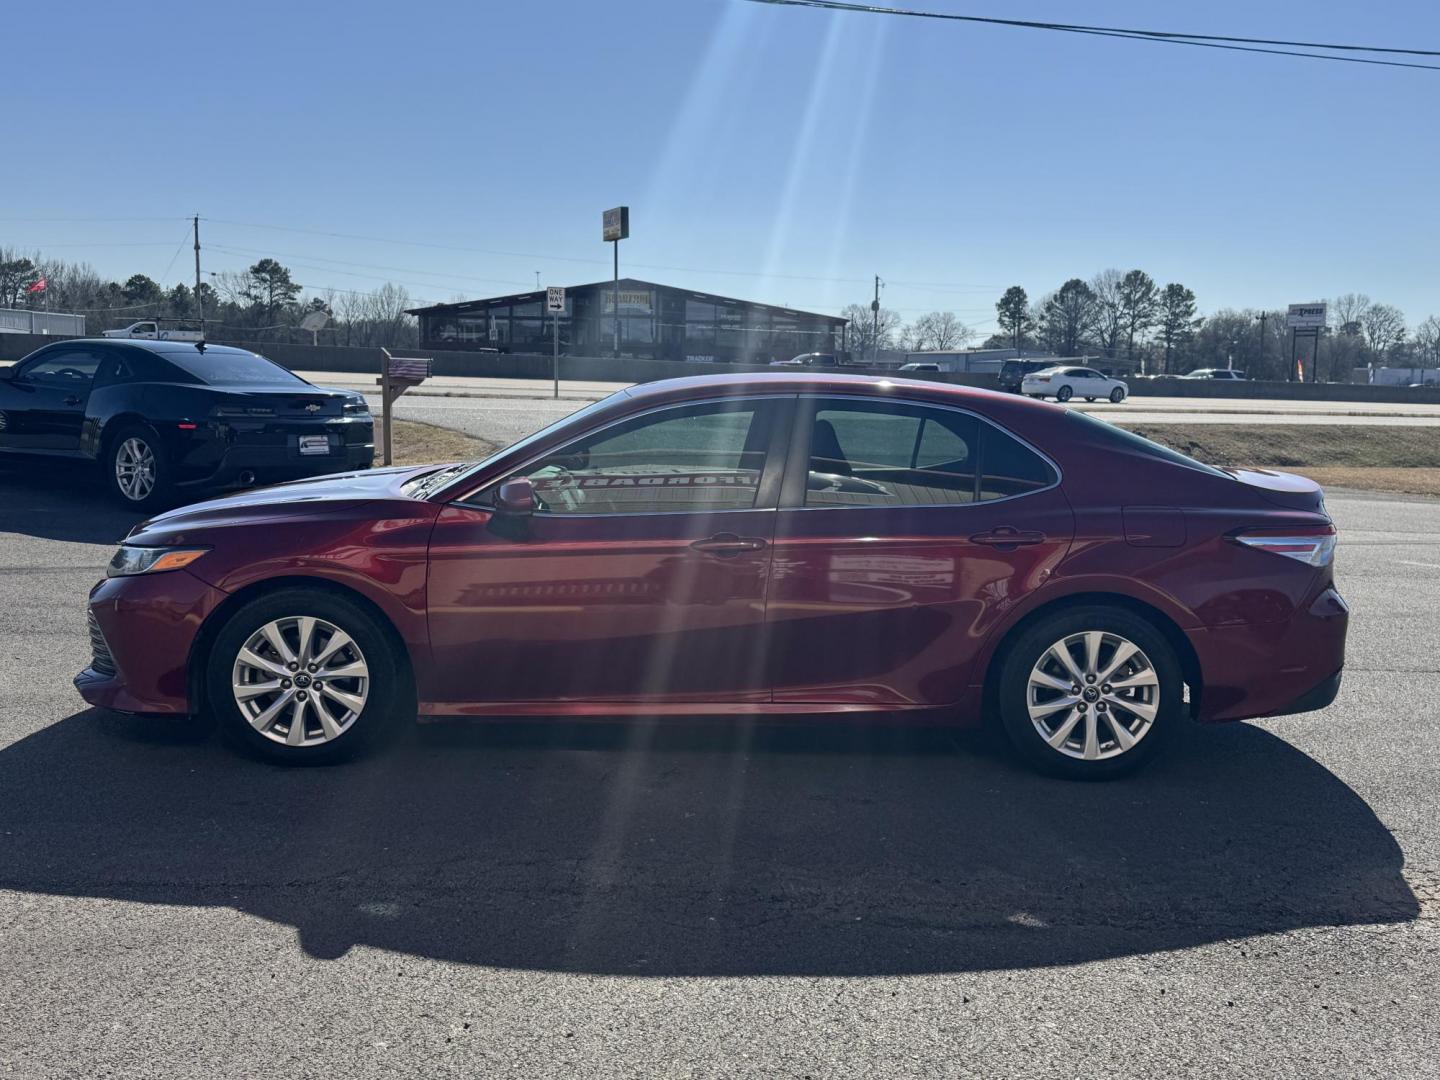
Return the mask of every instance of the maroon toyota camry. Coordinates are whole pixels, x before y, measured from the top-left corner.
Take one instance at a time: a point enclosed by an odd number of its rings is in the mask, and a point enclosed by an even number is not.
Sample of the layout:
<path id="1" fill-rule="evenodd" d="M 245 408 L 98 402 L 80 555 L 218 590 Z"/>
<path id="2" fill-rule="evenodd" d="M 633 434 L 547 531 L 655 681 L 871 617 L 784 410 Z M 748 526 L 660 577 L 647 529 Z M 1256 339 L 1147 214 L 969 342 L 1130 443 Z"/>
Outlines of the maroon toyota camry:
<path id="1" fill-rule="evenodd" d="M 369 471 L 275 486 L 175 510 L 136 526 L 89 597 L 93 662 L 75 681 L 88 703 L 135 714 L 212 715 L 229 735 L 276 759 L 317 762 L 353 753 L 412 717 L 857 713 L 971 725 L 993 716 L 1023 758 L 1048 772 L 1077 777 L 1114 777 L 1150 759 L 1187 718 L 1209 723 L 1316 710 L 1332 702 L 1341 678 L 1348 611 L 1331 580 L 1335 530 L 1315 483 L 1287 474 L 1212 468 L 1076 411 L 1012 396 L 932 383 L 798 372 L 685 378 L 637 386 L 600 401 L 480 463 Z"/>

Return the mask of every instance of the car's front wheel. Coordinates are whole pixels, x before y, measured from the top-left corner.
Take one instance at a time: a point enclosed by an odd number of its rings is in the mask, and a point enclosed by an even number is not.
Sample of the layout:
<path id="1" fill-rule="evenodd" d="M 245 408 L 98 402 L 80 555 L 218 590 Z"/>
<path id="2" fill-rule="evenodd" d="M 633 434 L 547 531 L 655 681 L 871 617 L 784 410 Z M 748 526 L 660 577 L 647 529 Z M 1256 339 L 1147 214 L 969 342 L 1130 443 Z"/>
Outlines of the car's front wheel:
<path id="1" fill-rule="evenodd" d="M 169 466 L 156 433 L 146 425 L 134 424 L 122 429 L 106 442 L 101 464 L 108 489 L 119 502 L 134 509 L 147 511 L 160 507 L 167 497 L 169 488 Z"/>
<path id="2" fill-rule="evenodd" d="M 1069 401 L 1073 395 L 1073 388 L 1067 385 L 1060 387 L 1056 393 L 1056 400 L 1063 403 Z"/>
<path id="3" fill-rule="evenodd" d="M 226 737 L 271 760 L 296 764 L 325 763 L 356 755 L 390 733 L 399 722 L 405 689 L 404 667 L 391 640 L 374 616 L 354 601 L 323 590 L 288 588 L 256 598 L 232 614 L 216 637 L 207 662 L 207 699 Z"/>
<path id="4" fill-rule="evenodd" d="M 1071 609 L 1040 620 L 1020 635 L 1000 665 L 997 698 L 1001 722 L 1012 746 L 1029 764 L 1049 774 L 1076 779 L 1109 779 L 1135 771 L 1161 750 L 1181 721 L 1183 710 L 1182 674 L 1173 648 L 1155 625 L 1126 609 L 1102 606 Z"/>
<path id="5" fill-rule="evenodd" d="M 1124 389 L 1120 387 L 1115 387 L 1109 395 L 1109 399 L 1113 404 L 1118 404 L 1124 400 L 1126 395 Z"/>

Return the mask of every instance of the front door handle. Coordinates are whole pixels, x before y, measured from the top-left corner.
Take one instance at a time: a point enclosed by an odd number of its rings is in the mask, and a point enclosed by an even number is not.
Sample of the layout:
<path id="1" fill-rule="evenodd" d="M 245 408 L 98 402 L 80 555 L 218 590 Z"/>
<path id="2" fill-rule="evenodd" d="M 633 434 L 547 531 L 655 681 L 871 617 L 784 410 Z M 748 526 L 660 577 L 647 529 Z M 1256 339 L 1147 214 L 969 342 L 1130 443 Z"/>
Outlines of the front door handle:
<path id="1" fill-rule="evenodd" d="M 695 550 L 723 557 L 733 557 L 747 551 L 757 551 L 766 547 L 766 540 L 756 537 L 741 537 L 733 533 L 721 532 L 710 537 L 692 542 L 689 546 Z"/>
<path id="2" fill-rule="evenodd" d="M 1020 530 L 1010 526 L 1000 526 L 990 531 L 976 534 L 969 538 L 972 543 L 996 547 L 1001 550 L 1012 550 L 1017 547 L 1043 543 L 1047 539 L 1044 533 L 1031 530 Z"/>
<path id="3" fill-rule="evenodd" d="M 81 404 L 81 398 L 74 396 L 69 396 L 63 399 L 63 404 L 67 406 L 73 406 Z"/>

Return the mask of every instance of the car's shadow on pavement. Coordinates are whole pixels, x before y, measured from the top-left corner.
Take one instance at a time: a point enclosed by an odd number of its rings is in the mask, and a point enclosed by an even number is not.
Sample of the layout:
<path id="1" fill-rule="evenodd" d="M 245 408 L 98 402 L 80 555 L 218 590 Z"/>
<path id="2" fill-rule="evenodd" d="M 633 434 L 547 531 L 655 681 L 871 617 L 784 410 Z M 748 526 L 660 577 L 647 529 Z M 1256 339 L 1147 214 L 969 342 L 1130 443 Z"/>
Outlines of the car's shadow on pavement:
<path id="1" fill-rule="evenodd" d="M 829 720 L 812 728 L 663 721 L 624 725 L 439 726 L 420 730 L 384 754 L 348 766 L 303 770 L 265 766 L 150 721 L 82 711 L 0 751 L 0 888 L 200 907 L 226 905 L 294 928 L 308 954 L 335 958 L 357 944 L 469 964 L 640 975 L 863 975 L 958 971 L 1075 963 L 1308 926 L 1402 922 L 1418 917 L 1397 844 L 1362 799 L 1315 761 L 1267 732 L 1247 725 L 1189 732 L 1175 753 L 1137 778 L 1109 784 L 1070 784 L 1029 775 L 986 751 L 981 739 L 934 730 L 889 730 Z"/>
<path id="2" fill-rule="evenodd" d="M 0 532 L 78 543 L 114 544 L 146 515 L 125 508 L 113 501 L 101 482 L 94 465 L 64 460 L 24 459 L 0 455 Z"/>

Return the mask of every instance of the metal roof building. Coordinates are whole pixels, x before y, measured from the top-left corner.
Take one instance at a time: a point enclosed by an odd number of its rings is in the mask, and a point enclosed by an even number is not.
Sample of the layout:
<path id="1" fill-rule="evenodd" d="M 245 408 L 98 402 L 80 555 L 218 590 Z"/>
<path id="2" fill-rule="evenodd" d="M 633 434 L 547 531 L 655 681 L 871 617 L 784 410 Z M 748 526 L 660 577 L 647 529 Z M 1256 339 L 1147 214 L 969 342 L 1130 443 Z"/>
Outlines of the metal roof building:
<path id="1" fill-rule="evenodd" d="M 681 361 L 766 363 L 812 352 L 845 353 L 847 319 L 733 298 L 623 277 L 618 283 L 603 281 L 566 288 L 566 310 L 559 318 L 560 352 L 578 356 L 612 356 L 618 351 L 621 356 Z M 546 291 L 542 290 L 410 310 L 419 320 L 420 346 L 429 349 L 496 349 L 503 352 L 551 352 L 553 324 L 545 312 Z"/>

